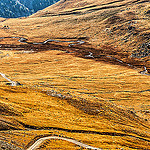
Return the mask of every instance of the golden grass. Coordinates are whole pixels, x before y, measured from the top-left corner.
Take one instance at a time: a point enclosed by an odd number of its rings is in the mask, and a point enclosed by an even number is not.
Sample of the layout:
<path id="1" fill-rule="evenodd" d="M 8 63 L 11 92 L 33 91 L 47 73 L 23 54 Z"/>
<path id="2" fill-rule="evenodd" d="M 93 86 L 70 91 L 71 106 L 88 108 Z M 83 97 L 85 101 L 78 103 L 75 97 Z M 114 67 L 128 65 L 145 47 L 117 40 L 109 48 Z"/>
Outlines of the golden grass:
<path id="1" fill-rule="evenodd" d="M 6 104 L 21 115 L 17 116 L 11 116 L 10 118 L 14 119 L 27 125 L 39 127 L 55 127 L 73 130 L 87 130 L 99 132 L 107 132 L 124 133 L 125 127 L 128 132 L 131 130 L 128 126 L 132 125 L 134 130 L 141 136 L 140 134 L 144 134 L 143 131 L 148 131 L 149 129 L 143 126 L 138 122 L 133 120 L 129 121 L 129 118 L 124 116 L 118 115 L 119 112 L 124 111 L 128 117 L 126 110 L 119 109 L 123 107 L 134 109 L 142 109 L 143 104 L 148 106 L 148 99 L 146 99 L 147 95 L 143 94 L 140 95 L 142 99 L 139 99 L 139 94 L 135 92 L 128 92 L 132 97 L 127 96 L 123 90 L 121 95 L 118 89 L 125 89 L 127 88 L 134 91 L 133 86 L 127 86 L 127 80 L 129 85 L 136 85 L 132 77 L 139 79 L 138 85 L 149 77 L 140 75 L 136 70 L 128 69 L 122 66 L 112 65 L 81 58 L 78 58 L 71 55 L 57 55 L 61 53 L 57 51 L 48 51 L 31 54 L 14 54 L 15 52 L 8 57 L 2 59 L 2 72 L 8 75 L 12 80 L 21 82 L 24 86 L 14 87 L 4 86 L 5 80 L 1 78 L 1 89 L 0 87 L 1 102 Z M 53 94 L 50 90 L 55 90 L 56 92 L 66 96 L 74 100 L 66 100 L 49 96 L 46 94 Z M 124 136 L 120 145 L 120 135 L 116 140 L 117 145 L 114 146 L 132 145 L 132 140 L 128 143 L 126 140 L 130 138 Z M 92 141 L 94 142 L 93 146 L 108 147 L 108 145 L 112 145 L 111 142 L 106 146 L 101 142 L 101 144 L 94 144 L 100 142 Z M 115 106 L 105 100 L 109 100 L 120 105 L 120 108 Z M 100 110 L 100 114 L 93 114 L 93 109 L 96 110 L 96 109 Z M 143 90 L 149 85 L 148 82 L 143 85 Z M 84 98 L 87 102 L 85 103 L 79 98 Z M 135 89 L 141 91 L 141 87 Z M 135 103 L 129 104 L 129 100 Z M 102 104 L 102 108 L 97 105 Z M 139 147 L 141 147 L 141 144 L 137 144 Z M 136 103 L 138 99 L 140 103 Z M 148 128 L 148 124 L 144 123 Z M 8 65 L 7 62 L 11 62 Z M 5 68 L 8 68 L 6 72 Z M 111 93 L 110 90 L 114 90 Z M 131 135 L 135 135 L 133 132 Z M 100 137 L 100 141 L 103 141 Z M 31 137 L 34 138 L 35 135 Z M 134 117 L 129 113 L 133 117 Z"/>
<path id="2" fill-rule="evenodd" d="M 47 131 L 49 130 L 43 130 L 39 131 L 11 131 L 11 134 L 12 138 L 10 138 L 10 132 L 1 132 L 1 135 L 8 137 L 13 141 L 14 144 L 16 141 L 16 145 L 20 145 L 25 148 L 27 144 L 35 138 L 33 137 L 36 137 L 42 135 L 58 135 L 64 137 L 72 138 L 77 140 L 78 141 L 88 144 L 88 145 L 100 147 L 104 149 L 111 149 L 115 150 L 117 146 L 117 148 L 124 148 L 125 150 L 129 149 L 133 149 L 131 148 L 129 148 L 127 145 L 128 145 L 132 145 L 127 142 L 124 142 L 123 137 L 121 140 L 120 137 L 114 137 L 102 135 L 87 134 L 77 133 L 70 133 L 61 131 L 53 130 Z M 58 145 L 63 149 L 69 149 L 67 148 L 74 149 L 81 149 L 75 145 L 72 144 L 68 142 L 64 142 L 60 140 L 53 141 L 55 140 L 49 140 L 51 141 L 46 144 L 44 144 L 45 147 L 40 148 L 43 149 L 50 148 L 55 149 Z M 126 144 L 125 143 L 128 144 L 125 146 L 122 146 Z M 119 142 L 121 143 L 118 143 Z"/>
<path id="3" fill-rule="evenodd" d="M 62 52 L 56 51 L 48 51 L 44 52 L 29 54 L 15 54 L 10 51 L 10 57 L 3 58 L 1 63 L 2 65 L 1 71 L 13 79 L 18 81 L 21 83 L 29 85 L 32 87 L 34 85 L 41 89 L 46 90 L 51 90 L 55 88 L 56 91 L 64 94 L 68 92 L 73 96 L 85 98 L 90 98 L 90 100 L 98 101 L 96 98 L 104 100 L 108 100 L 116 102 L 118 104 L 124 103 L 124 105 L 134 108 L 140 109 L 143 106 L 136 103 L 142 101 L 145 105 L 149 105 L 149 92 L 147 91 L 149 86 L 149 76 L 144 76 L 139 74 L 137 70 L 128 69 L 128 68 L 115 65 L 106 64 L 101 62 L 95 62 L 94 60 L 90 60 L 79 58 L 69 55 L 57 55 Z M 4 81 L 3 77 L 0 79 Z M 132 104 L 129 103 L 132 101 Z M 9 61 L 10 63 L 6 63 Z"/>
<path id="4" fill-rule="evenodd" d="M 124 148 L 125 149 L 149 149 L 149 118 L 150 102 L 149 84 L 150 86 L 149 76 L 140 75 L 141 68 L 134 69 L 127 67 L 94 60 L 95 59 L 86 59 L 74 56 L 74 54 L 68 54 L 63 51 L 57 51 L 57 49 L 28 54 L 18 50 L 2 50 L 0 54 L 0 71 L 8 76 L 11 80 L 20 82 L 23 86 L 14 87 L 6 86 L 7 81 L 0 76 L 0 99 L 1 121 L 5 126 L 5 128 L 12 129 L 16 128 L 25 130 L 17 130 L 1 131 L 0 134 L 8 142 L 13 141 L 14 145 L 24 148 L 31 141 L 37 136 L 50 133 L 70 137 L 92 146 L 108 149 Z M 127 5 L 115 8 L 96 11 L 92 13 L 87 13 L 94 7 L 86 8 L 83 7 L 95 5 L 94 8 L 100 8 L 104 6 L 116 6 L 124 4 L 130 1 L 107 4 L 103 1 L 71 1 L 72 5 L 64 3 L 64 8 L 60 7 L 59 3 L 27 18 L 9 19 L 0 23 L 1 26 L 8 25 L 11 29 L 0 29 L 0 37 L 8 37 L 16 36 L 28 38 L 32 42 L 43 41 L 50 38 L 78 37 L 89 37 L 87 42 L 97 49 L 103 48 L 105 52 L 108 51 L 107 46 L 114 48 L 115 46 L 117 52 L 121 54 L 126 54 L 131 55 L 132 51 L 137 49 L 137 46 L 149 40 L 141 38 L 144 33 L 149 33 L 150 24 L 149 17 L 143 13 L 149 9 L 149 3 Z M 74 145 L 59 140 L 57 141 L 51 141 L 46 144 L 40 149 L 56 148 L 56 146 L 66 149 L 79 149 Z M 123 39 L 130 34 L 127 29 L 133 19 L 133 25 L 136 29 L 138 35 L 130 36 L 126 43 Z M 15 45 L 21 44 L 14 39 L 5 39 L 0 41 L 0 44 Z M 133 59 L 141 65 L 146 65 L 148 69 L 150 65 L 149 57 L 141 59 Z M 53 16 L 50 14 L 59 14 L 77 11 L 76 8 L 80 8 L 81 15 L 69 15 Z M 75 133 L 69 130 L 81 130 L 98 132 L 98 134 L 90 133 Z M 30 127 L 45 128 L 45 130 L 26 130 L 23 125 Z M 126 62 L 131 61 L 131 58 L 121 58 L 112 54 L 112 56 L 120 59 Z M 61 99 L 60 94 L 67 97 L 66 99 Z M 63 128 L 60 130 L 55 130 L 50 128 Z M 113 27 L 119 27 L 119 29 L 114 31 Z M 68 132 L 62 130 L 68 128 Z M 51 44 L 59 45 L 59 43 L 53 43 Z M 65 47 L 67 44 L 60 44 Z M 60 97 L 52 97 L 52 95 L 58 96 Z M 115 2 L 111 0 L 106 2 Z M 49 131 L 46 127 L 50 127 Z M 89 45 L 87 44 L 83 49 Z"/>

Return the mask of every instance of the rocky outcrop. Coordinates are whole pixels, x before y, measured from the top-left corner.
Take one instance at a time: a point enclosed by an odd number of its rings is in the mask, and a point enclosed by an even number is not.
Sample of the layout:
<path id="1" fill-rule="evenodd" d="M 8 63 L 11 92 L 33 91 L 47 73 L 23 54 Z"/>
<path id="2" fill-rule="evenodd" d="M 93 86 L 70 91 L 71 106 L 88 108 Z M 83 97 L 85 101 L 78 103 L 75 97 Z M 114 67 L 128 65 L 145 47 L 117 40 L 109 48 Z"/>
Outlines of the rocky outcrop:
<path id="1" fill-rule="evenodd" d="M 150 42 L 148 43 L 144 43 L 134 52 L 133 52 L 131 56 L 133 57 L 140 58 L 146 57 L 150 56 Z"/>

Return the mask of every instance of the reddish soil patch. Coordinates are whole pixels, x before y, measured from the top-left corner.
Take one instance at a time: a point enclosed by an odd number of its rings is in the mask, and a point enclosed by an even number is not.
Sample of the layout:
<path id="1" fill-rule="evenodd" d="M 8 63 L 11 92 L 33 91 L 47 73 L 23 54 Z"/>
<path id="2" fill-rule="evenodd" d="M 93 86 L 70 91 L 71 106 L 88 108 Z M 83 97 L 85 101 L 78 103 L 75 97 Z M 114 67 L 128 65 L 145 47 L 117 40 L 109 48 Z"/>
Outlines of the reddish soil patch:
<path id="1" fill-rule="evenodd" d="M 32 44 L 27 44 L 13 45 L 7 44 L 9 45 L 3 44 L 1 45 L 1 49 L 6 49 L 6 50 L 10 49 L 15 50 L 21 51 L 19 50 L 26 51 L 30 51 L 33 53 L 37 53 L 42 51 L 55 50 L 64 51 L 67 53 L 65 54 L 70 54 L 87 59 L 95 59 L 95 61 L 101 61 L 114 64 L 121 65 L 132 68 L 142 68 L 145 66 L 147 67 L 149 72 L 150 72 L 148 64 L 145 62 L 139 59 L 135 58 L 131 58 L 129 53 L 122 53 L 119 49 L 111 47 L 112 46 L 102 45 L 104 46 L 100 49 L 97 49 L 95 48 L 91 45 L 85 42 L 85 43 L 81 45 L 77 44 L 70 47 L 69 48 L 68 43 L 64 43 L 50 42 L 52 43 L 41 44 L 37 44 L 37 45 L 30 43 Z M 60 54 L 62 54 L 61 52 Z"/>

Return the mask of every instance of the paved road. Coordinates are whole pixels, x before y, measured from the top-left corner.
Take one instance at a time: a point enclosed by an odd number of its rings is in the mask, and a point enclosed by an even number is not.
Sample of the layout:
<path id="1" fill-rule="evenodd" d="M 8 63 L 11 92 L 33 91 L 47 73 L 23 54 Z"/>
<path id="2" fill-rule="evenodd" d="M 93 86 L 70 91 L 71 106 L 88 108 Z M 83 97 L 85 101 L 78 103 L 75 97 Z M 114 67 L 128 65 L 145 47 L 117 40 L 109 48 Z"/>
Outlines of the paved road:
<path id="1" fill-rule="evenodd" d="M 54 139 L 63 140 L 73 143 L 84 148 L 85 148 L 93 150 L 102 150 L 99 148 L 93 147 L 82 143 L 75 140 L 62 137 L 54 136 L 47 136 L 49 137 L 44 137 L 39 139 L 31 146 L 26 150 L 33 150 L 37 149 L 40 145 L 42 143 L 46 140 Z"/>

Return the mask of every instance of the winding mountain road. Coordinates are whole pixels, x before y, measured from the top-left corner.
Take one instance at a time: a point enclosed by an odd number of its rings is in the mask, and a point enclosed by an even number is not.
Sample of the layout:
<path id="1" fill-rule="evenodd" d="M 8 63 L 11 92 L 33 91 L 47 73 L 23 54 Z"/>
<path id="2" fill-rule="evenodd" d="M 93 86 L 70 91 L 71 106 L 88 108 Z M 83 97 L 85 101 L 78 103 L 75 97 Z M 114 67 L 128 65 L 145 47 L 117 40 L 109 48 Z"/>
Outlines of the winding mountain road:
<path id="1" fill-rule="evenodd" d="M 59 42 L 68 43 L 72 43 L 68 45 L 70 47 L 74 45 L 82 44 L 86 43 L 85 42 L 81 40 L 71 41 L 65 41 L 50 39 L 48 39 L 43 42 L 27 42 L 28 39 L 21 37 L 0 37 L 0 39 L 12 38 L 13 39 L 20 39 L 18 41 L 21 43 L 31 44 L 36 45 L 41 44 L 45 44 L 49 42 Z"/>
<path id="2" fill-rule="evenodd" d="M 55 139 L 67 141 L 75 144 L 84 148 L 90 149 L 93 150 L 102 150 L 99 148 L 93 147 L 85 144 L 72 139 L 62 137 L 54 136 L 47 136 L 49 137 L 44 137 L 37 140 L 33 145 L 26 149 L 29 150 L 33 150 L 37 149 L 40 145 L 42 143 L 46 140 Z"/>
<path id="3" fill-rule="evenodd" d="M 66 41 L 62 40 L 48 39 L 43 42 L 28 42 L 28 39 L 21 37 L 0 37 L 0 39 L 10 38 L 15 39 L 19 39 L 18 41 L 21 43 L 23 43 L 37 45 L 43 44 L 43 45 L 49 42 L 56 42 L 71 43 L 67 45 L 70 47 L 74 45 L 80 45 L 85 43 L 85 41 L 77 39 L 78 40 L 70 41 L 72 40 Z M 124 62 L 123 61 L 111 56 L 104 56 L 110 59 L 112 59 L 120 63 L 121 64 L 123 64 L 128 66 L 134 69 L 136 69 L 136 67 L 134 65 Z M 144 67 L 144 70 L 138 73 L 141 73 L 139 74 L 150 76 L 150 74 L 149 74 L 147 69 L 146 66 L 142 66 Z M 89 55 L 86 55 L 83 57 L 88 58 L 86 57 L 90 58 L 94 58 L 97 56 L 93 56 L 95 55 L 90 51 L 89 50 Z M 15 86 L 15 84 L 11 82 L 13 86 L 14 84 Z M 7 79 L 8 81 L 8 78 Z"/>

